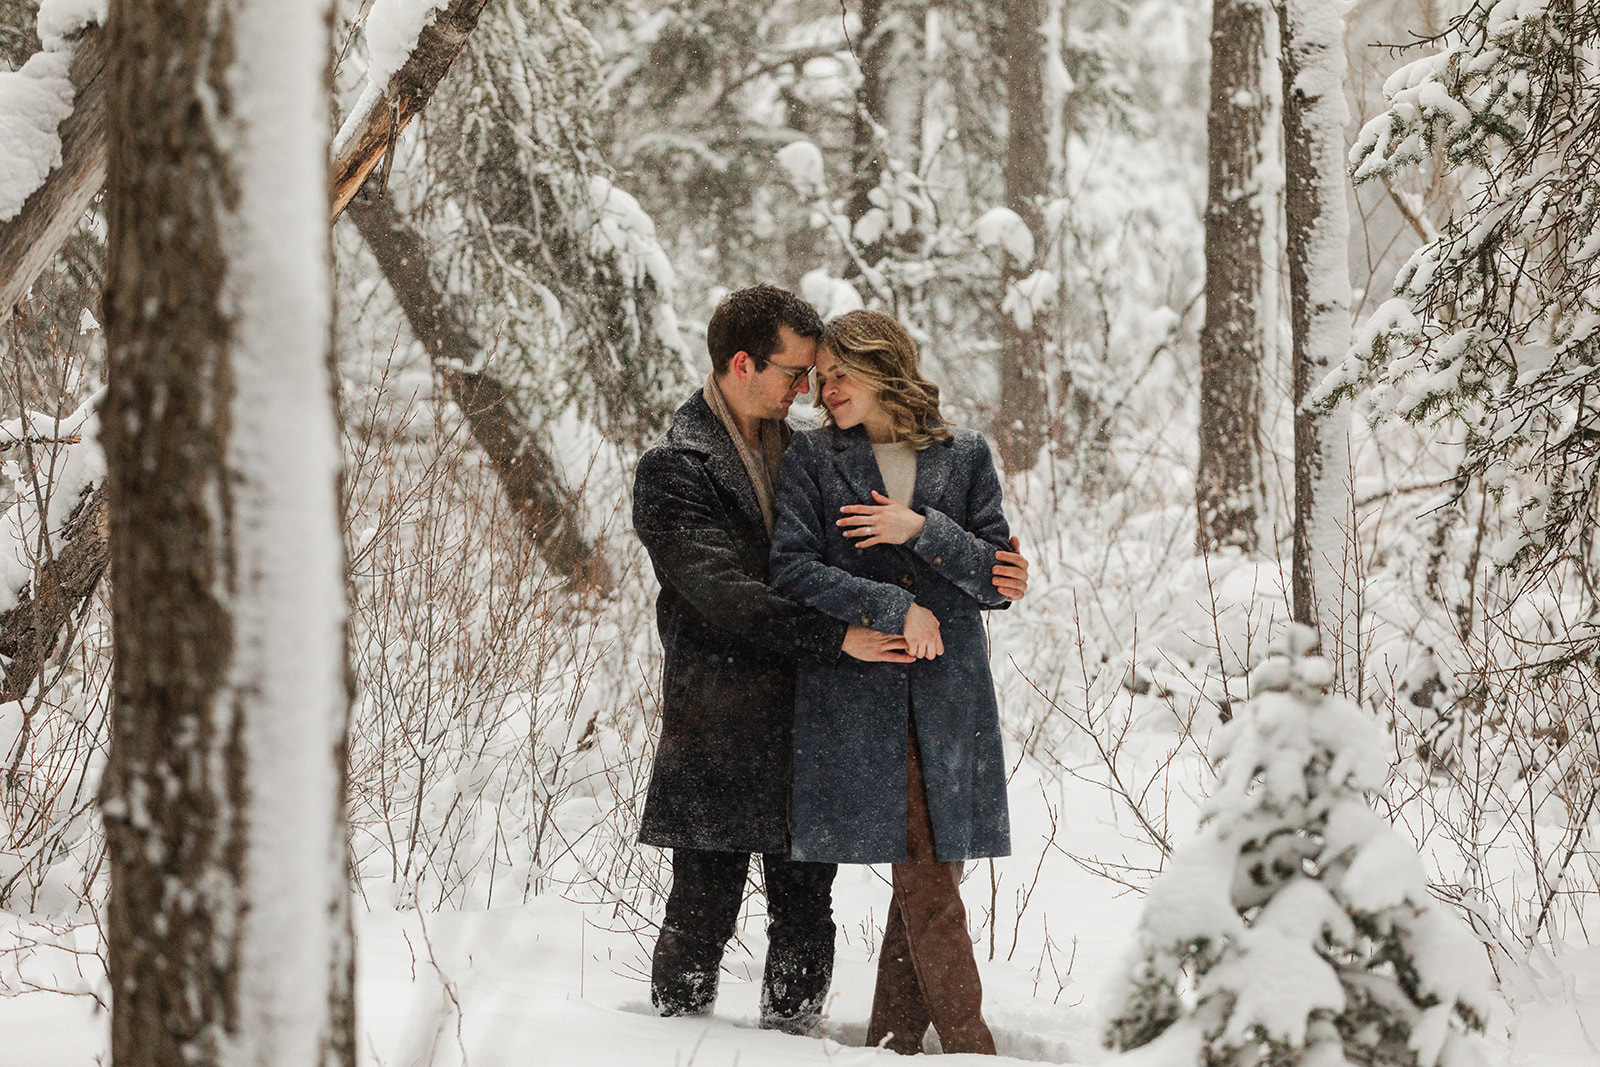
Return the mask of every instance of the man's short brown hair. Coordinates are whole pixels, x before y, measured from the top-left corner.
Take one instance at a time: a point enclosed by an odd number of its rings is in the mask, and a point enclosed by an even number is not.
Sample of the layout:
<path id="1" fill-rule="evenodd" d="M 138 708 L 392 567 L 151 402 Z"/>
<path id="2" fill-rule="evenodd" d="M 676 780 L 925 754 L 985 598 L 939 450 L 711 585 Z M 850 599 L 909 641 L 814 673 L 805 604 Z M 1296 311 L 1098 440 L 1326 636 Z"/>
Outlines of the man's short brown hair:
<path id="1" fill-rule="evenodd" d="M 707 326 L 707 344 L 715 375 L 725 375 L 734 355 L 741 351 L 748 352 L 760 370 L 765 367 L 769 357 L 780 348 L 779 326 L 787 326 L 802 338 L 821 338 L 823 325 L 815 309 L 794 293 L 771 285 L 762 284 L 728 293 L 716 307 Z"/>

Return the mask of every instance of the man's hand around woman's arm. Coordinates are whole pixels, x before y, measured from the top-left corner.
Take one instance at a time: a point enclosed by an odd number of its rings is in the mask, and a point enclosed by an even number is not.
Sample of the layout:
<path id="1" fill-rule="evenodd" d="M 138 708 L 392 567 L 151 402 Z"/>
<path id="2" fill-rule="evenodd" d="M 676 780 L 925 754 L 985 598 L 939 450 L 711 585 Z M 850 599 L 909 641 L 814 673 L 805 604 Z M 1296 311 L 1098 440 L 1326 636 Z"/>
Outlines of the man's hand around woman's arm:
<path id="1" fill-rule="evenodd" d="M 907 640 L 901 635 L 883 633 L 861 626 L 849 624 L 842 645 L 842 651 L 853 658 L 866 662 L 885 662 L 910 663 L 914 658 L 907 652 Z"/>
<path id="2" fill-rule="evenodd" d="M 996 553 L 996 564 L 993 569 L 993 584 L 1000 593 L 1008 599 L 1014 601 L 1022 599 L 1027 591 L 1029 563 L 1019 552 L 1020 542 L 1015 535 L 1010 540 L 1012 551 L 1008 552 L 1001 550 Z"/>

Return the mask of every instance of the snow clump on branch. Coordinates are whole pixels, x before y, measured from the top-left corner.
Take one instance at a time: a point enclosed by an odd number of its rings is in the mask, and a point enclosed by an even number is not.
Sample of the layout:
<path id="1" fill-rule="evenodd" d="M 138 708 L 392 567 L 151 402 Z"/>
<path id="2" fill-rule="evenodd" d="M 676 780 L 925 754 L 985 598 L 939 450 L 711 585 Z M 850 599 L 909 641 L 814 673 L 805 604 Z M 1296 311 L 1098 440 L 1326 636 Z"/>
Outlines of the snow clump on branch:
<path id="1" fill-rule="evenodd" d="M 415 49 L 422 30 L 432 23 L 448 0 L 375 0 L 365 22 L 364 37 L 366 42 L 369 62 L 367 77 L 370 83 L 382 89 L 386 87 L 389 80 L 408 60 Z"/>
<path id="2" fill-rule="evenodd" d="M 1020 267 L 1032 262 L 1035 250 L 1034 237 L 1028 226 L 1016 212 L 1004 207 L 994 207 L 983 214 L 976 223 L 976 233 L 979 243 L 986 248 L 1002 247 Z"/>
<path id="3" fill-rule="evenodd" d="M 1058 288 L 1058 277 L 1049 270 L 1036 270 L 1028 276 L 1010 284 L 1002 302 L 1002 311 L 1012 316 L 1019 330 L 1025 332 L 1032 330 L 1035 315 L 1045 311 L 1054 304 Z"/>
<path id="4" fill-rule="evenodd" d="M 823 159 L 820 150 L 811 141 L 797 140 L 778 150 L 776 154 L 777 161 L 784 169 L 791 183 L 799 193 L 807 197 L 821 196 L 825 191 L 825 175 Z"/>
<path id="5" fill-rule="evenodd" d="M 832 276 L 824 269 L 818 268 L 806 273 L 801 280 L 801 295 L 809 303 L 815 307 L 823 320 L 828 321 L 850 311 L 862 309 L 864 304 L 859 292 L 850 282 Z"/>

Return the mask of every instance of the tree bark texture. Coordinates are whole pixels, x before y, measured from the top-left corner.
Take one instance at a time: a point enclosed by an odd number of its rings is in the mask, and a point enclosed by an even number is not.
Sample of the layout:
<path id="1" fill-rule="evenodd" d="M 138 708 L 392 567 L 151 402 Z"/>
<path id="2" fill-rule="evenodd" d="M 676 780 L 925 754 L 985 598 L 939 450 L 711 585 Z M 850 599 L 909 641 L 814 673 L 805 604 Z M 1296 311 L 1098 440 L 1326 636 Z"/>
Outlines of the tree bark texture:
<path id="1" fill-rule="evenodd" d="M 36 278 L 50 262 L 99 191 L 104 180 L 106 163 L 105 116 L 105 49 L 103 28 L 92 24 L 78 34 L 68 74 L 75 90 L 74 110 L 60 125 L 58 132 L 62 146 L 62 163 L 28 198 L 17 215 L 0 225 L 0 323 L 9 318 Z"/>
<path id="2" fill-rule="evenodd" d="M 331 339 L 324 144 L 331 44 L 327 9 L 262 0 L 121 0 L 111 6 L 107 36 L 107 281 L 104 304 L 109 382 L 103 417 L 110 519 L 114 668 L 110 752 L 102 788 L 110 879 L 106 923 L 112 1004 L 112 1057 L 117 1067 L 293 1064 L 354 1067 L 353 978 L 343 819 L 343 734 L 349 707 L 337 501 L 338 448 L 327 368 Z"/>
<path id="3" fill-rule="evenodd" d="M 366 242 L 445 387 L 466 416 L 474 439 L 490 458 L 502 487 L 532 540 L 553 570 L 572 579 L 580 588 L 606 595 L 613 582 L 606 560 L 582 536 L 580 499 L 564 485 L 553 460 L 540 446 L 501 382 L 487 373 L 461 370 L 478 363 L 482 348 L 462 308 L 434 282 L 429 272 L 430 254 L 423 238 L 385 198 L 362 196 L 352 199 L 346 211 Z"/>
<path id="4" fill-rule="evenodd" d="M 1354 641 L 1353 556 L 1347 530 L 1350 502 L 1347 409 L 1326 410 L 1306 405 L 1305 399 L 1349 346 L 1348 218 L 1343 127 L 1345 118 L 1343 20 L 1329 0 L 1287 0 L 1279 7 L 1284 111 L 1286 234 L 1293 344 L 1291 367 L 1294 418 L 1295 486 L 1292 573 L 1292 612 L 1294 620 L 1317 628 L 1325 650 L 1342 670 L 1343 657 L 1339 650 Z"/>
<path id="5" fill-rule="evenodd" d="M 70 618 L 89 599 L 107 564 L 109 549 L 106 534 L 107 517 L 102 486 L 93 486 L 67 519 L 63 532 L 64 546 L 55 556 L 38 567 L 35 578 L 13 609 L 0 615 L 0 656 L 9 657 L 0 685 L 0 703 L 22 699 L 43 670 L 46 661 L 53 653 Z"/>
<path id="6" fill-rule="evenodd" d="M 0 63 L 7 64 L 7 69 L 14 70 L 20 69 L 27 59 L 41 48 L 41 42 L 36 32 L 36 24 L 38 0 L 0 0 Z"/>
<path id="7" fill-rule="evenodd" d="M 851 192 L 846 212 L 853 227 L 872 209 L 871 194 L 879 185 L 883 167 L 880 130 L 884 119 L 884 85 L 892 35 L 884 24 L 885 0 L 863 0 L 860 10 L 861 27 L 856 49 L 861 81 L 856 92 L 853 130 Z M 860 250 L 863 261 L 870 266 L 876 265 L 885 255 L 885 237 L 881 233 L 875 240 L 863 245 Z M 846 269 L 846 277 L 852 277 L 860 272 L 853 258 Z"/>
<path id="8" fill-rule="evenodd" d="M 1263 365 L 1266 352 L 1263 325 L 1265 197 L 1261 184 L 1271 96 L 1265 79 L 1271 63 L 1267 52 L 1269 7 L 1254 0 L 1215 0 L 1212 11 L 1210 87 L 1208 123 L 1208 197 L 1205 218 L 1205 318 L 1200 338 L 1201 363 L 1198 472 L 1196 482 L 1199 551 L 1203 553 L 1230 546 L 1254 554 L 1265 504 L 1261 430 Z"/>
<path id="9" fill-rule="evenodd" d="M 1032 233 L 1037 249 L 1045 244 L 1041 203 L 1048 192 L 1049 160 L 1047 124 L 1043 110 L 1043 0 L 1006 0 L 1002 50 L 1005 62 L 1008 123 L 1004 172 L 1007 206 L 1021 217 Z M 1031 469 L 1047 438 L 1049 422 L 1044 329 L 1036 315 L 1030 329 L 1023 330 L 1009 313 L 1000 314 L 1001 357 L 999 418 L 995 436 L 1006 471 L 1015 473 Z M 1004 292 L 1031 272 L 1032 264 L 1018 263 L 1008 257 L 1001 277 Z"/>

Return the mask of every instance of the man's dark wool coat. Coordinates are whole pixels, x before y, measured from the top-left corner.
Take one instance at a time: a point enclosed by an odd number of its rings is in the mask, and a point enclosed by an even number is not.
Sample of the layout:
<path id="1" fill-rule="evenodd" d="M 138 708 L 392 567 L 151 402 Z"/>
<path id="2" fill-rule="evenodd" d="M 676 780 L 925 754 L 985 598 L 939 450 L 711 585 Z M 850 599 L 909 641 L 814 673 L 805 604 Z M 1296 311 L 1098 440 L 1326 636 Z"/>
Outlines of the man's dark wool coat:
<path id="1" fill-rule="evenodd" d="M 914 717 L 937 856 L 943 862 L 1010 854 L 1005 764 L 981 610 L 1008 606 L 991 581 L 997 550 L 1010 548 L 998 477 L 983 435 L 963 429 L 919 451 L 911 507 L 925 516 L 924 531 L 905 545 L 857 546 L 837 524 L 842 505 L 873 502 L 872 492 L 885 492 L 879 466 L 864 429 L 822 429 L 797 435 L 787 453 L 779 485 L 772 581 L 778 590 L 838 618 L 887 633 L 900 634 L 913 600 L 937 616 L 944 653 L 908 664 L 859 662 L 801 663 L 797 678 L 792 857 L 797 860 L 852 863 L 902 862 L 906 855 L 908 718 Z"/>
<path id="2" fill-rule="evenodd" d="M 770 542 L 753 486 L 729 434 L 699 392 L 676 411 L 669 431 L 640 458 L 635 478 L 633 524 L 650 557 L 660 586 L 656 620 L 666 655 L 662 683 L 662 724 L 639 840 L 654 846 L 784 854 L 788 846 L 787 817 L 793 741 L 794 683 L 796 660 L 838 661 L 847 623 L 795 603 L 767 585 Z"/>

